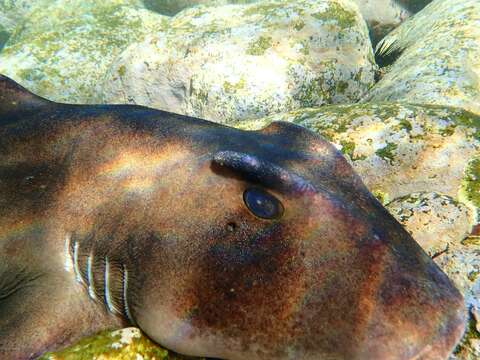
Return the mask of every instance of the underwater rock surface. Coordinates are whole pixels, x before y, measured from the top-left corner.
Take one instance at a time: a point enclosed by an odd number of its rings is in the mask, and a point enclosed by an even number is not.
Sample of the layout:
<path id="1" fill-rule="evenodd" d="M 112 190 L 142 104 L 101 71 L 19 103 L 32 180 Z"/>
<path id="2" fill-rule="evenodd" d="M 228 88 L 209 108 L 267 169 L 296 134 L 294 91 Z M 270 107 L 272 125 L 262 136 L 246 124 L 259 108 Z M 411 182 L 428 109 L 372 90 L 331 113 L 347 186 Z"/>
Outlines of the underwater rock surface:
<path id="1" fill-rule="evenodd" d="M 401 54 L 384 76 L 373 88 L 364 99 L 365 102 L 380 101 L 402 101 L 429 104 L 436 104 L 461 107 L 467 110 L 480 114 L 480 0 L 438 0 L 433 2 L 414 17 L 405 22 L 383 39 L 379 46 L 380 55 L 386 62 L 389 56 Z"/>
<path id="2" fill-rule="evenodd" d="M 370 31 L 370 35 L 375 44 L 389 32 L 395 28 L 407 18 L 419 10 L 432 0 L 416 0 L 417 6 L 405 6 L 396 0 L 353 0 L 358 6 L 362 15 L 368 24 Z M 200 5 L 210 6 L 214 6 L 230 4 L 244 4 L 257 2 L 261 0 L 144 0 L 145 7 L 165 15 L 174 15 L 187 8 Z"/>
<path id="3" fill-rule="evenodd" d="M 172 16 L 187 8 L 200 5 L 211 6 L 215 6 L 231 4 L 244 4 L 253 3 L 262 0 L 142 0 L 147 8 L 160 13 L 164 15 L 168 15 Z"/>
<path id="4" fill-rule="evenodd" d="M 472 216 L 471 211 L 468 207 L 449 196 L 433 192 L 422 192 L 418 193 L 413 193 L 396 199 L 385 205 L 389 211 L 407 230 L 413 237 L 431 257 L 436 257 L 448 250 L 449 246 L 455 246 L 459 244 L 459 240 L 463 239 L 469 235 L 471 230 Z"/>
<path id="5" fill-rule="evenodd" d="M 282 0 L 267 0 L 248 5 L 230 5 L 219 7 L 196 7 L 184 10 L 171 19 L 168 29 L 146 37 L 144 41 L 130 45 L 114 63 L 110 70 L 101 92 L 105 103 L 134 103 L 182 114 L 194 116 L 227 124 L 240 119 L 261 117 L 272 113 L 283 112 L 298 108 L 334 103 L 355 102 L 373 85 L 375 65 L 365 23 L 354 3 L 349 0 L 288 1 Z"/>
<path id="6" fill-rule="evenodd" d="M 235 125 L 244 129 L 258 129 L 275 120 L 288 121 L 301 125 L 321 134 L 337 145 L 352 162 L 355 169 L 369 188 L 373 192 L 386 203 L 392 200 L 415 192 L 434 191 L 450 196 L 456 199 L 460 197 L 474 208 L 478 207 L 474 186 L 467 186 L 465 182 L 469 178 L 467 166 L 473 160 L 480 150 L 480 116 L 461 109 L 448 107 L 394 103 L 368 103 L 363 104 L 328 106 L 311 109 L 302 109 L 257 120 L 239 122 Z M 477 167 L 473 166 L 472 172 L 478 171 Z"/>
<path id="7" fill-rule="evenodd" d="M 97 84 L 104 75 L 113 60 L 128 44 L 143 37 L 148 33 L 160 31 L 166 23 L 167 18 L 136 5 L 138 1 L 126 0 L 109 0 L 100 2 L 93 0 L 69 0 L 68 2 L 58 0 L 36 7 L 28 13 L 28 20 L 14 32 L 0 54 L 0 72 L 18 81 L 35 93 L 55 101 L 77 103 L 94 103 L 99 101 L 97 94 Z"/>
<path id="8" fill-rule="evenodd" d="M 164 360 L 186 360 L 191 358 L 179 355 L 166 350 L 155 344 L 149 339 L 137 328 L 132 327 L 114 331 L 107 331 L 91 337 L 82 340 L 76 344 L 58 352 L 45 354 L 38 360 L 89 360 L 93 359 L 98 360 Z M 203 358 L 195 358 L 200 360 Z"/>

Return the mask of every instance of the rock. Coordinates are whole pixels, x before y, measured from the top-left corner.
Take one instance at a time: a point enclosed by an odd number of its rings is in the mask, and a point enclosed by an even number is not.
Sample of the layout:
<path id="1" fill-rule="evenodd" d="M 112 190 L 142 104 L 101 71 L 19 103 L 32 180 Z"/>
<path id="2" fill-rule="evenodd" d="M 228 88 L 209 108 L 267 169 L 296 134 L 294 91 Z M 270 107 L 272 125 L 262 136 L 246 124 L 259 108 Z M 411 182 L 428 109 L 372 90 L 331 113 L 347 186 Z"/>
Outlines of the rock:
<path id="1" fill-rule="evenodd" d="M 34 8 L 45 6 L 49 0 L 0 0 L 0 27 L 4 26 L 3 27 L 6 31 L 10 33 L 14 31 L 15 27 L 21 22 L 22 22 L 26 15 Z"/>
<path id="2" fill-rule="evenodd" d="M 336 144 L 351 161 L 354 167 L 369 188 L 385 203 L 400 197 L 419 192 L 437 192 L 464 202 L 474 210 L 478 208 L 477 204 L 480 174 L 480 164 L 475 162 L 480 150 L 480 116 L 461 109 L 437 106 L 403 104 L 397 103 L 368 103 L 364 104 L 327 106 L 315 109 L 303 109 L 284 114 L 280 114 L 257 120 L 237 122 L 235 126 L 246 129 L 258 129 L 275 120 L 289 121 L 306 127 L 324 136 Z M 474 201 L 468 201 L 469 196 Z"/>
<path id="3" fill-rule="evenodd" d="M 435 260 L 445 273 L 449 276 L 464 295 L 466 303 L 470 310 L 470 318 L 464 338 L 457 348 L 450 360 L 475 360 L 480 358 L 480 332 L 479 328 L 480 324 L 478 315 L 480 308 L 480 239 L 476 237 L 466 239 L 456 246 L 449 247 L 448 251 L 438 256 Z"/>
<path id="4" fill-rule="evenodd" d="M 131 45 L 120 55 L 111 68 L 103 86 L 103 103 L 134 103 L 226 123 L 241 119 L 261 117 L 270 114 L 310 106 L 318 106 L 330 103 L 354 102 L 360 98 L 373 83 L 375 65 L 373 60 L 366 26 L 355 4 L 349 0 L 325 0 L 309 1 L 266 0 L 247 5 L 229 5 L 218 7 L 196 7 L 185 10 L 173 17 L 167 29 L 147 37 L 144 41 Z"/>
<path id="5" fill-rule="evenodd" d="M 433 0 L 409 0 L 405 1 L 391 0 L 354 0 L 357 4 L 369 27 L 371 39 L 374 45 L 407 18 L 420 10 Z M 144 3 L 147 8 L 165 15 L 174 15 L 187 8 L 200 5 L 213 6 L 219 6 L 229 4 L 244 4 L 256 2 L 260 0 L 144 0 Z"/>
<path id="6" fill-rule="evenodd" d="M 75 359 L 79 360 L 84 359 L 108 360 L 109 359 L 115 360 L 119 359 L 126 360 L 185 360 L 194 358 L 185 357 L 164 349 L 151 341 L 137 328 L 125 328 L 125 329 L 113 331 L 106 331 L 99 334 L 82 340 L 76 344 L 69 347 L 63 350 L 42 355 L 39 360 L 52 360 Z M 201 360 L 200 357 L 195 359 Z"/>
<path id="7" fill-rule="evenodd" d="M 401 222 L 414 238 L 452 280 L 464 296 L 466 305 L 470 312 L 470 318 L 466 333 L 450 360 L 473 360 L 480 358 L 480 324 L 478 315 L 480 308 L 480 236 L 468 236 L 471 230 L 471 215 L 469 209 L 464 205 L 447 196 L 429 192 L 411 194 L 397 199 L 386 205 L 387 209 Z"/>
<path id="8" fill-rule="evenodd" d="M 399 25 L 410 16 L 416 13 L 433 0 L 409 0 L 405 1 L 391 0 L 354 0 L 357 4 L 368 25 L 370 32 L 370 37 L 374 46 L 385 36 Z"/>
<path id="9" fill-rule="evenodd" d="M 187 8 L 200 5 L 213 6 L 219 6 L 229 4 L 244 4 L 253 3 L 261 0 L 142 0 L 147 8 L 157 12 L 164 15 L 174 15 Z"/>
<path id="10" fill-rule="evenodd" d="M 36 8 L 28 14 L 28 20 L 16 31 L 0 54 L 0 72 L 12 78 L 34 92 L 51 100 L 78 103 L 91 103 L 98 102 L 97 85 L 106 72 L 113 59 L 130 43 L 142 39 L 146 34 L 161 30 L 166 25 L 168 18 L 142 8 L 133 0 L 108 0 L 100 2 L 93 0 L 58 0 L 49 2 L 48 6 Z"/>
<path id="11" fill-rule="evenodd" d="M 423 192 L 419 193 L 414 193 L 398 198 L 386 205 L 388 210 L 406 229 L 430 256 L 435 257 L 449 250 L 449 246 L 457 246 L 466 236 L 470 234 L 472 226 L 472 215 L 470 209 L 463 204 L 456 201 L 451 197 L 433 192 Z"/>
<path id="12" fill-rule="evenodd" d="M 472 112 L 480 114 L 480 0 L 436 0 L 415 16 L 405 22 L 382 40 L 378 47 L 379 61 L 388 64 L 397 58 L 383 77 L 369 92 L 363 101 L 367 102 L 378 101 L 400 101 L 461 107 Z"/>

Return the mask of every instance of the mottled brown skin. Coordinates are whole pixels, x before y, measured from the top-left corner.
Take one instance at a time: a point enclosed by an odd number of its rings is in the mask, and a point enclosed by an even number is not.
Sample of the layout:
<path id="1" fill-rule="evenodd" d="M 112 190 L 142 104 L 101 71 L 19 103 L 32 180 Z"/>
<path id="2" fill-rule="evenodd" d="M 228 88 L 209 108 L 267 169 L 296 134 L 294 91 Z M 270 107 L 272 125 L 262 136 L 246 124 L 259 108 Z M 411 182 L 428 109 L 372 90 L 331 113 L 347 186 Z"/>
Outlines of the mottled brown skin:
<path id="1" fill-rule="evenodd" d="M 103 329 L 135 324 L 159 344 L 185 354 L 230 359 L 445 359 L 463 333 L 465 317 L 463 299 L 450 281 L 408 234 L 372 196 L 340 153 L 328 142 L 303 128 L 285 123 L 274 123 L 260 131 L 245 132 L 205 121 L 136 106 L 79 106 L 55 104 L 36 97 L 6 78 L 0 78 L 0 359 L 29 359 Z M 260 219 L 248 209 L 243 199 L 244 191 L 253 187 L 265 190 L 283 203 L 284 215 L 275 219 Z"/>

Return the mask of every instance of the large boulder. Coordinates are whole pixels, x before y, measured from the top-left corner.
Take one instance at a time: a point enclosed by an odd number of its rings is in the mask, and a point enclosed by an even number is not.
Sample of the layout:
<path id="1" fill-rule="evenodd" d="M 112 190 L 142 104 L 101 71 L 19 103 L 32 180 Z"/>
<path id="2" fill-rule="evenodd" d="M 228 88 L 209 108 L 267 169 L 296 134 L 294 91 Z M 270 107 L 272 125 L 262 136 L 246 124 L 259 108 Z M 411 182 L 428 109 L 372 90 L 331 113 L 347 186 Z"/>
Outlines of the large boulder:
<path id="1" fill-rule="evenodd" d="M 256 2 L 262 0 L 143 0 L 146 7 L 152 10 L 160 13 L 164 15 L 175 15 L 181 11 L 187 8 L 200 5 L 215 6 L 219 6 L 229 4 L 246 4 Z"/>
<path id="2" fill-rule="evenodd" d="M 144 41 L 130 45 L 119 57 L 110 69 L 101 92 L 105 103 L 134 103 L 226 123 L 241 119 L 261 117 L 270 114 L 310 106 L 319 106 L 324 104 L 356 102 L 373 83 L 375 67 L 367 27 L 356 6 L 351 0 L 299 0 L 294 2 L 286 0 L 265 0 L 246 5 L 229 5 L 217 7 L 198 6 L 184 10 L 172 18 L 167 29 L 148 36 Z"/>
<path id="3" fill-rule="evenodd" d="M 419 11 L 433 0 L 355 0 L 360 9 L 361 12 L 368 24 L 373 45 L 375 45 L 386 35 L 408 18 Z"/>
<path id="4" fill-rule="evenodd" d="M 248 129 L 259 128 L 275 120 L 289 121 L 306 127 L 321 134 L 336 144 L 352 162 L 354 167 L 369 188 L 387 203 L 392 200 L 415 192 L 434 191 L 459 199 L 475 209 L 480 205 L 476 195 L 478 191 L 475 173 L 480 170 L 480 166 L 472 164 L 480 150 L 480 116 L 462 109 L 437 106 L 390 103 L 366 103 L 352 105 L 330 106 L 313 109 L 303 109 L 284 114 L 275 115 L 262 119 L 239 122 L 235 126 Z"/>
<path id="5" fill-rule="evenodd" d="M 94 0 L 58 0 L 51 1 L 28 12 L 27 20 L 13 33 L 0 55 L 0 72 L 12 78 L 39 95 L 44 96 L 52 100 L 76 103 L 91 103 L 98 102 L 97 85 L 106 72 L 111 63 L 120 52 L 132 42 L 141 40 L 146 34 L 162 30 L 168 21 L 168 18 L 140 7 L 136 0 L 108 0 L 99 2 Z"/>
<path id="6" fill-rule="evenodd" d="M 375 85 L 365 98 L 364 102 L 381 101 L 398 101 L 455 106 L 480 114 L 480 0 L 435 0 L 415 16 L 405 22 L 382 40 L 378 47 L 378 62 L 386 64 L 394 63 L 380 81 Z"/>

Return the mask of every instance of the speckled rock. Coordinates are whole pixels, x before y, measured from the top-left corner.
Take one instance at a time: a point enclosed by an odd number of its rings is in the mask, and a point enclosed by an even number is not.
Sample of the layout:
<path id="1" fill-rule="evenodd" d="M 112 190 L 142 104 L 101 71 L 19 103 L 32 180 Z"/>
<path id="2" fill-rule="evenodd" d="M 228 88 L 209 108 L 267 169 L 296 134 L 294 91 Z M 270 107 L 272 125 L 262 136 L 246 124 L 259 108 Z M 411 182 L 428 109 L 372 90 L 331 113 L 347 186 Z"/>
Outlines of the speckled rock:
<path id="1" fill-rule="evenodd" d="M 461 343 L 457 348 L 451 359 L 466 360 L 476 360 L 480 358 L 480 319 L 478 315 L 480 314 L 480 239 L 477 235 L 463 240 L 461 244 L 449 247 L 448 251 L 435 258 L 436 262 L 451 279 L 464 295 L 466 303 L 470 310 L 470 318 L 466 333 Z"/>
<path id="2" fill-rule="evenodd" d="M 93 359 L 98 360 L 178 360 L 194 359 L 178 355 L 170 351 L 166 350 L 155 344 L 141 333 L 139 329 L 135 328 L 126 328 L 121 330 L 104 332 L 92 337 L 83 339 L 78 343 L 58 352 L 44 354 L 39 360 L 89 360 Z M 195 359 L 202 360 L 202 358 Z"/>
<path id="3" fill-rule="evenodd" d="M 432 192 L 420 192 L 397 198 L 385 206 L 389 211 L 406 229 L 430 256 L 435 257 L 447 251 L 450 246 L 459 244 L 471 231 L 473 221 L 471 211 L 468 207 L 448 196 Z"/>
<path id="4" fill-rule="evenodd" d="M 236 126 L 247 129 L 258 129 L 275 120 L 290 121 L 306 127 L 321 134 L 336 144 L 349 159 L 368 187 L 385 203 L 397 198 L 416 192 L 438 192 L 463 202 L 476 210 L 480 204 L 478 193 L 480 186 L 477 181 L 480 177 L 480 160 L 476 160 L 480 150 L 480 116 L 473 114 L 462 109 L 434 106 L 428 106 L 391 103 L 366 104 L 327 106 L 316 109 L 303 109 L 284 114 L 280 114 L 257 120 L 238 122 Z"/>
<path id="5" fill-rule="evenodd" d="M 448 196 L 432 192 L 415 193 L 399 198 L 386 205 L 386 207 L 414 238 L 422 247 L 449 276 L 464 295 L 466 304 L 470 311 L 470 318 L 466 334 L 450 360 L 472 360 L 480 358 L 480 324 L 478 315 L 480 308 L 480 237 L 470 235 L 472 219 L 470 210 L 464 205 Z"/>
<path id="6" fill-rule="evenodd" d="M 354 102 L 372 85 L 375 67 L 366 25 L 354 3 L 349 0 L 326 0 L 308 1 L 267 0 L 247 5 L 229 5 L 218 7 L 196 7 L 184 10 L 172 19 L 167 30 L 147 37 L 144 41 L 130 46 L 119 57 L 111 68 L 103 87 L 103 103 L 134 103 L 226 123 L 240 119 L 260 117 L 269 114 L 310 106 L 318 106 L 330 103 Z"/>
<path id="7" fill-rule="evenodd" d="M 140 7 L 136 0 L 108 0 L 99 2 L 94 0 L 58 0 L 49 2 L 47 6 L 36 8 L 28 14 L 28 19 L 10 38 L 0 55 L 0 72 L 12 78 L 36 93 L 56 101 L 62 101 L 78 103 L 87 103 L 98 102 L 96 86 L 107 70 L 114 58 L 131 42 L 140 40 L 148 33 L 161 30 L 166 23 L 168 18 Z"/>
<path id="8" fill-rule="evenodd" d="M 52 0 L 0 0 L 0 27 L 2 27 L 8 32 L 12 32 L 15 28 L 25 17 L 32 9 L 32 8 L 44 6 L 47 2 Z"/>
<path id="9" fill-rule="evenodd" d="M 419 103 L 445 105 L 462 107 L 470 111 L 480 114 L 480 0 L 435 0 L 414 17 L 405 22 L 386 37 L 379 45 L 380 58 L 384 60 L 398 52 L 402 53 L 381 80 L 375 85 L 363 101 L 403 101 Z"/>
<path id="10" fill-rule="evenodd" d="M 375 44 L 408 17 L 417 12 L 432 0 L 425 0 L 405 1 L 401 4 L 396 0 L 354 0 L 358 6 L 369 27 L 372 40 Z M 243 4 L 256 2 L 261 0 L 144 0 L 146 7 L 165 15 L 174 15 L 186 8 L 200 5 L 215 6 L 230 4 Z"/>
<path id="11" fill-rule="evenodd" d="M 196 6 L 200 5 L 213 6 L 219 6 L 229 4 L 244 4 L 253 3 L 262 0 L 143 0 L 146 7 L 150 9 L 165 15 L 174 15 L 183 10 L 187 8 Z"/>

